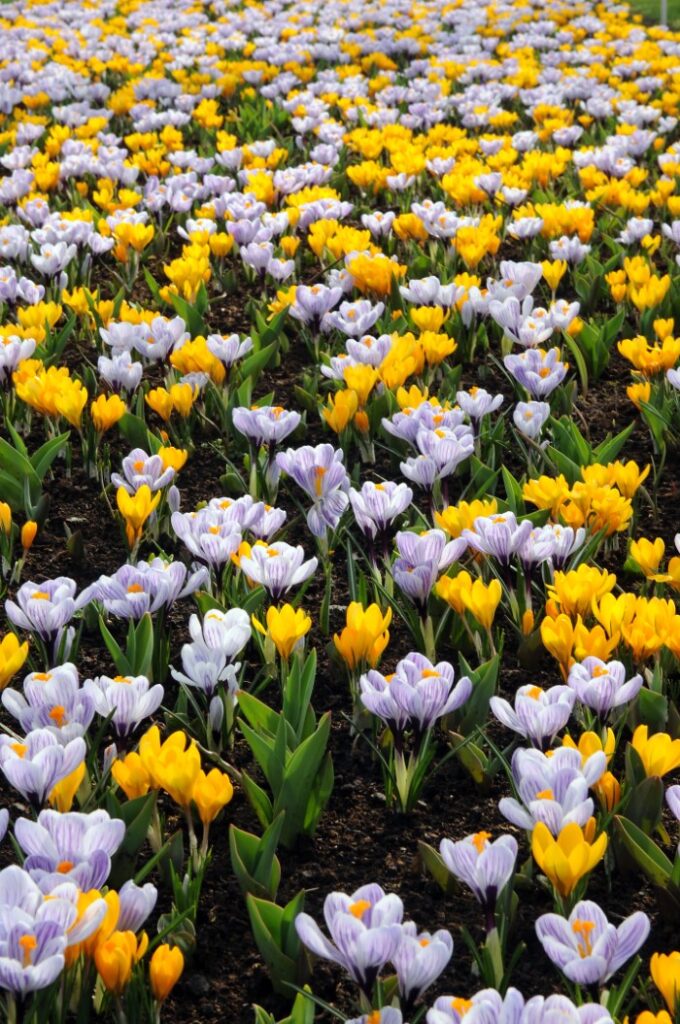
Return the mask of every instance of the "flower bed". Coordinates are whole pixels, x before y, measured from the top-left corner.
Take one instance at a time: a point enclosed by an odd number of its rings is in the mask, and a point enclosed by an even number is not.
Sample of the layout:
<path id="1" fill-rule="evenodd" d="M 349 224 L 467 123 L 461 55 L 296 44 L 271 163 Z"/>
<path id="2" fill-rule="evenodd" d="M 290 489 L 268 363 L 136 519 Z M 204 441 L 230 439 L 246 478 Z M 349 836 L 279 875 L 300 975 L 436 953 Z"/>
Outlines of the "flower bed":
<path id="1" fill-rule="evenodd" d="M 336 1018 L 362 1024 L 541 1022 L 669 1024 L 680 1012 L 679 706 L 680 534 L 676 534 L 680 368 L 680 140 L 678 130 L 680 33 L 643 25 L 625 6 L 574 2 L 309 4 L 108 1 L 102 5 L 15 3 L 0 8 L 0 552 L 1 560 L 0 711 L 0 996 L 10 1024 L 188 1021 L 305 1024 Z"/>

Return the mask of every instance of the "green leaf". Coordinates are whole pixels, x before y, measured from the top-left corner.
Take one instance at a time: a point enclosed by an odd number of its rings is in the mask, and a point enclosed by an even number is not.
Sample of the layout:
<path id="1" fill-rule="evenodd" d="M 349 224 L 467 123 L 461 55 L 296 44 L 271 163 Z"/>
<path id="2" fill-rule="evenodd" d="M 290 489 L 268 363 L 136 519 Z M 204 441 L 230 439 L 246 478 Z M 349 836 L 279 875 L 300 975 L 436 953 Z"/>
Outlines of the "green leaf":
<path id="1" fill-rule="evenodd" d="M 644 874 L 655 884 L 665 887 L 671 877 L 673 866 L 671 862 L 652 840 L 633 822 L 622 816 L 615 816 L 613 820 L 615 830 L 629 852 Z"/>

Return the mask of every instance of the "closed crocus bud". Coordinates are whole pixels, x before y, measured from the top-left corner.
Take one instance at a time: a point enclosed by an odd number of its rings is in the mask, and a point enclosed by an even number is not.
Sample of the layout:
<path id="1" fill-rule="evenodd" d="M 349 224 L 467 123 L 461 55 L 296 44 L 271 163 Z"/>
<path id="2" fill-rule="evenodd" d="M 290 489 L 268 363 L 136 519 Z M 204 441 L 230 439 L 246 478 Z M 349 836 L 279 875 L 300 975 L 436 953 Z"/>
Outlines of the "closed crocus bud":
<path id="1" fill-rule="evenodd" d="M 10 533 L 12 522 L 12 514 L 10 506 L 5 502 L 0 502 L 0 530 L 5 533 Z"/>
<path id="2" fill-rule="evenodd" d="M 211 823 L 217 816 L 225 805 L 230 802 L 233 796 L 233 787 L 228 776 L 215 768 L 207 774 L 201 770 L 194 783 L 192 797 L 198 809 L 201 820 L 204 825 Z"/>
<path id="3" fill-rule="evenodd" d="M 0 640 L 0 690 L 4 688 L 23 665 L 28 655 L 29 646 L 27 641 L 20 643 L 15 633 L 9 632 Z"/>
<path id="4" fill-rule="evenodd" d="M 181 976 L 184 966 L 184 957 L 181 950 L 178 946 L 172 947 L 166 943 L 156 947 L 149 964 L 149 973 L 152 992 L 155 1000 L 160 1003 L 166 999 Z"/>
<path id="5" fill-rule="evenodd" d="M 111 766 L 111 773 L 114 780 L 124 792 L 128 799 L 134 799 L 146 795 L 151 785 L 151 779 L 139 754 L 131 751 L 125 758 L 115 760 Z"/>
<path id="6" fill-rule="evenodd" d="M 91 418 L 96 430 L 101 433 L 105 432 L 118 422 L 127 411 L 127 407 L 119 395 L 115 394 L 108 396 L 102 394 L 93 401 L 90 408 Z"/>
<path id="7" fill-rule="evenodd" d="M 21 541 L 24 551 L 28 551 L 32 546 L 38 531 L 38 524 L 32 520 L 28 520 L 23 526 L 21 530 Z"/>
<path id="8" fill-rule="evenodd" d="M 97 945 L 94 955 L 97 970 L 107 990 L 115 995 L 119 995 L 123 992 L 130 980 L 134 967 L 144 954 L 148 945 L 148 938 L 144 932 L 138 943 L 135 933 L 131 931 L 114 931 L 110 937 Z"/>
<path id="9" fill-rule="evenodd" d="M 654 953 L 650 961 L 650 971 L 652 979 L 665 1000 L 670 1014 L 674 1016 L 680 1003 L 680 952 L 674 951 L 669 954 Z"/>

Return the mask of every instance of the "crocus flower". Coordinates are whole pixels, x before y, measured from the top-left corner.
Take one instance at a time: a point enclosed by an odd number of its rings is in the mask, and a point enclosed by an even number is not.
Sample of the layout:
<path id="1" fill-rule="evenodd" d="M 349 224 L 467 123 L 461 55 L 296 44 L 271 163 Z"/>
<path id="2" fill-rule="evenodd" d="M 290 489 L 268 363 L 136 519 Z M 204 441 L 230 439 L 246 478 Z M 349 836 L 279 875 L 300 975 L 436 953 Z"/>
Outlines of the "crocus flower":
<path id="1" fill-rule="evenodd" d="M 496 989 L 484 989 L 473 995 L 470 1000 L 447 995 L 438 997 L 426 1017 L 427 1024 L 461 1024 L 462 1018 L 466 1017 L 466 1024 L 516 1024 L 520 1024 L 521 1016 L 525 1006 L 524 998 L 518 990 L 511 987 L 503 997 Z"/>
<path id="2" fill-rule="evenodd" d="M 675 818 L 680 822 L 680 785 L 675 785 L 669 787 L 666 791 L 666 801 Z"/>
<path id="3" fill-rule="evenodd" d="M 541 821 L 536 825 L 532 834 L 532 853 L 538 865 L 562 897 L 569 896 L 580 880 L 594 868 L 603 857 L 607 847 L 607 835 L 605 831 L 594 841 L 594 822 L 592 818 L 584 830 L 574 822 L 566 824 L 560 831 L 557 837 L 553 837 L 547 827 Z"/>
<path id="4" fill-rule="evenodd" d="M 102 575 L 87 590 L 88 598 L 100 601 L 108 613 L 118 618 L 138 620 L 147 612 L 153 614 L 161 608 L 168 608 L 177 600 L 194 593 L 208 583 L 208 571 L 204 566 L 191 573 L 181 561 L 167 561 L 157 556 L 149 561 L 139 561 L 136 566 L 124 564 L 111 576 Z"/>
<path id="5" fill-rule="evenodd" d="M 427 1024 L 460 1024 L 464 1016 L 467 1024 L 549 1024 L 560 1020 L 566 1024 L 613 1024 L 612 1019 L 605 1007 L 598 1003 L 584 1003 L 578 1007 L 567 997 L 555 994 L 547 997 L 536 996 L 526 1001 L 518 990 L 510 987 L 503 997 L 494 989 L 481 990 L 468 1000 L 444 996 L 437 999 L 426 1017 Z"/>
<path id="6" fill-rule="evenodd" d="M 238 407 L 233 410 L 232 421 L 235 429 L 257 445 L 277 445 L 296 429 L 301 419 L 300 414 L 294 411 L 288 411 L 279 406 L 263 406 L 254 408 Z"/>
<path id="7" fill-rule="evenodd" d="M 164 689 L 161 684 L 150 685 L 148 678 L 142 675 L 134 677 L 128 676 L 117 676 L 113 678 L 103 675 L 93 679 L 87 679 L 84 684 L 84 691 L 93 699 L 97 713 L 104 718 L 110 717 L 112 727 L 117 737 L 123 739 L 133 732 L 141 722 L 157 710 L 163 700 Z"/>
<path id="8" fill-rule="evenodd" d="M 349 498 L 356 521 L 362 532 L 374 540 L 386 534 L 395 519 L 404 512 L 412 502 L 413 490 L 405 484 L 388 481 L 377 483 L 367 480 L 358 491 L 352 487 L 349 492 Z"/>
<path id="9" fill-rule="evenodd" d="M 513 708 L 506 699 L 495 696 L 490 699 L 490 706 L 493 714 L 503 725 L 527 739 L 537 748 L 546 749 L 560 730 L 566 725 L 570 717 L 576 697 L 575 692 L 567 686 L 557 685 L 545 690 L 537 686 L 523 685 L 517 691 Z"/>
<path id="10" fill-rule="evenodd" d="M 523 545 L 531 532 L 533 525 L 530 520 L 524 520 L 519 524 L 513 512 L 506 512 L 488 516 L 478 517 L 474 522 L 473 530 L 464 530 L 462 535 L 473 550 L 495 557 L 502 566 L 508 566 L 513 556 Z"/>
<path id="11" fill-rule="evenodd" d="M 333 636 L 335 647 L 351 671 L 363 663 L 373 666 L 377 664 L 389 641 L 389 633 L 388 628 L 392 619 L 392 611 L 389 607 L 385 613 L 374 603 L 365 608 L 360 602 L 350 602 L 346 610 L 346 625 L 339 634 Z"/>
<path id="12" fill-rule="evenodd" d="M 111 867 L 111 858 L 123 841 L 125 834 L 125 823 L 120 819 L 111 819 L 106 810 L 95 810 L 88 814 L 72 812 L 62 813 L 52 810 L 42 810 L 36 822 L 22 817 L 16 821 L 14 831 L 15 837 L 26 856 L 24 868 L 44 893 L 49 894 L 57 886 L 67 881 L 73 882 L 82 891 L 101 888 L 108 877 Z"/>
<path id="13" fill-rule="evenodd" d="M 408 728 L 415 729 L 419 734 L 432 728 L 438 719 L 456 710 L 464 704 L 472 692 L 472 683 L 468 677 L 461 677 L 454 685 L 454 668 L 445 661 L 434 665 L 422 654 L 415 652 L 398 662 L 394 673 L 388 678 L 373 669 L 360 677 L 361 701 L 367 709 L 387 723 L 394 732 L 401 733 Z"/>
<path id="14" fill-rule="evenodd" d="M 54 787 L 72 773 L 85 758 L 86 750 L 85 740 L 78 736 L 63 746 L 48 729 L 35 729 L 28 734 L 22 742 L 16 742 L 7 736 L 0 737 L 0 768 L 11 785 L 36 806 L 42 804 Z"/>
<path id="15" fill-rule="evenodd" d="M 596 903 L 585 900 L 578 902 L 567 919 L 556 913 L 548 913 L 538 918 L 535 925 L 537 935 L 547 955 L 569 980 L 579 985 L 603 984 L 625 963 L 637 952 L 646 940 L 650 930 L 649 917 L 639 910 L 628 917 L 617 927 L 609 923 L 604 913 Z"/>
<path id="16" fill-rule="evenodd" d="M 432 588 L 438 576 L 463 554 L 467 547 L 467 541 L 460 537 L 447 543 L 445 533 L 437 528 L 418 534 L 407 530 L 396 534 L 396 543 L 399 555 L 392 565 L 392 572 L 395 582 L 410 599 L 422 608 L 426 606 Z"/>
<path id="17" fill-rule="evenodd" d="M 313 504 L 307 513 L 307 523 L 313 535 L 324 538 L 328 529 L 334 530 L 348 505 L 349 478 L 343 463 L 343 452 L 329 444 L 320 444 L 315 447 L 305 446 L 279 453 L 276 459 L 277 467 L 291 477 L 312 500 Z"/>
<path id="18" fill-rule="evenodd" d="M 179 946 L 173 946 L 163 943 L 154 950 L 149 962 L 149 979 L 153 996 L 157 1003 L 161 1003 L 165 1001 L 181 976 L 184 968 L 184 956 Z"/>
<path id="19" fill-rule="evenodd" d="M 680 952 L 674 951 L 669 954 L 653 953 L 650 962 L 650 973 L 654 983 L 664 998 L 670 1014 L 674 1016 L 680 1003 Z"/>
<path id="20" fill-rule="evenodd" d="M 402 939 L 403 903 L 395 894 L 385 894 L 377 884 L 369 884 L 361 887 L 350 895 L 340 892 L 333 892 L 326 897 L 324 904 L 324 916 L 331 939 L 327 939 L 311 916 L 303 913 L 296 916 L 295 925 L 300 939 L 315 955 L 341 965 L 368 995 L 377 977 L 386 964 L 394 958 Z"/>
<path id="21" fill-rule="evenodd" d="M 680 739 L 672 739 L 668 733 L 659 732 L 649 737 L 649 729 L 647 725 L 641 725 L 636 728 L 631 741 L 632 746 L 638 754 L 642 762 L 647 776 L 657 776 L 662 777 L 680 765 Z"/>
<path id="22" fill-rule="evenodd" d="M 114 472 L 111 477 L 112 484 L 118 489 L 123 488 L 128 494 L 132 495 L 145 485 L 152 493 L 161 489 L 171 483 L 175 475 L 175 470 L 171 467 L 165 465 L 160 455 L 150 455 L 140 448 L 134 448 L 122 461 L 123 476 Z"/>
<path id="23" fill-rule="evenodd" d="M 271 640 L 280 656 L 285 662 L 289 659 L 293 651 L 302 647 L 302 642 L 312 625 L 312 620 L 302 608 L 295 609 L 289 604 L 284 604 L 281 608 L 271 607 L 267 609 L 264 626 L 254 615 L 252 621 L 257 631 Z"/>
<path id="24" fill-rule="evenodd" d="M 15 627 L 36 633 L 45 643 L 54 642 L 57 647 L 65 626 L 70 622 L 73 616 L 87 601 L 82 594 L 76 599 L 76 582 L 68 577 L 58 577 L 52 580 L 45 580 L 38 584 L 32 581 L 22 584 L 16 595 L 16 601 L 6 600 L 5 607 L 7 616 Z"/>
<path id="25" fill-rule="evenodd" d="M 225 517 L 213 509 L 206 507 L 197 512 L 182 513 L 178 511 L 172 512 L 171 525 L 174 532 L 194 557 L 214 569 L 220 569 L 238 549 L 242 536 L 240 526 L 233 517 Z"/>
<path id="26" fill-rule="evenodd" d="M 520 799 L 502 798 L 499 802 L 499 811 L 514 825 L 531 831 L 538 821 L 544 822 L 554 837 L 558 835 L 564 825 L 574 821 L 583 828 L 593 813 L 594 805 L 588 793 L 590 787 L 598 784 L 606 769 L 607 759 L 603 751 L 596 752 L 582 761 L 579 751 L 568 747 L 561 747 L 551 752 L 551 757 L 535 749 L 517 748 L 512 757 L 512 772 Z"/>
<path id="27" fill-rule="evenodd" d="M 77 669 L 69 662 L 45 672 L 34 672 L 25 677 L 22 694 L 13 689 L 6 689 L 2 694 L 2 704 L 18 721 L 23 731 L 27 733 L 35 729 L 46 729 L 54 735 L 62 746 L 77 736 L 84 736 L 94 716 L 95 711 L 94 700 L 80 688 Z"/>
<path id="28" fill-rule="evenodd" d="M 0 690 L 4 689 L 10 681 L 22 667 L 28 657 L 29 645 L 27 641 L 21 643 L 15 634 L 10 631 L 0 639 Z"/>
<path id="29" fill-rule="evenodd" d="M 553 348 L 547 351 L 533 348 L 518 354 L 507 355 L 504 359 L 504 365 L 509 372 L 521 386 L 525 388 L 533 398 L 540 399 L 546 398 L 561 383 L 565 376 L 568 368 L 566 363 L 561 362 L 559 349 Z"/>
<path id="30" fill-rule="evenodd" d="M 268 545 L 259 542 L 252 546 L 245 544 L 241 545 L 242 553 L 240 554 L 238 564 L 245 576 L 250 580 L 263 586 L 271 595 L 274 600 L 278 600 L 291 588 L 307 580 L 317 568 L 318 559 L 314 557 L 305 561 L 304 549 L 300 546 L 293 547 L 284 542 L 278 542 Z"/>
<path id="31" fill-rule="evenodd" d="M 418 933 L 416 925 L 410 921 L 402 924 L 402 939 L 392 958 L 392 962 L 396 971 L 402 1008 L 412 1007 L 444 970 L 453 953 L 453 939 L 447 930 L 441 929 L 433 934 L 426 932 Z"/>
<path id="32" fill-rule="evenodd" d="M 457 842 L 444 838 L 440 845 L 440 853 L 446 867 L 457 878 L 464 882 L 472 891 L 485 910 L 487 918 L 487 931 L 494 926 L 494 915 L 497 898 L 513 875 L 518 848 L 517 842 L 513 836 L 504 835 L 493 841 L 489 832 L 479 832 Z"/>
<path id="33" fill-rule="evenodd" d="M 518 402 L 513 411 L 513 421 L 520 433 L 532 440 L 536 440 L 540 435 L 542 430 L 550 415 L 551 411 L 548 402 L 529 401 L 531 402 Z"/>
<path id="34" fill-rule="evenodd" d="M 139 931 L 155 908 L 158 894 L 156 887 L 151 883 L 146 883 L 140 887 L 131 879 L 123 884 L 118 893 L 119 901 L 119 909 L 117 927 L 122 930 Z"/>
<path id="35" fill-rule="evenodd" d="M 364 1015 L 359 1018 L 354 1018 L 350 1021 L 346 1024 L 403 1024 L 403 1017 L 400 1009 L 394 1007 L 388 1006 Z"/>
<path id="36" fill-rule="evenodd" d="M 161 494 L 157 492 L 153 498 L 149 485 L 143 484 L 132 496 L 124 486 L 119 487 L 116 493 L 116 500 L 118 509 L 125 522 L 126 539 L 130 548 L 134 549 L 141 539 L 145 524 L 155 511 L 160 501 Z"/>
<path id="37" fill-rule="evenodd" d="M 632 701 L 641 689 L 643 682 L 642 676 L 637 674 L 627 681 L 625 666 L 619 661 L 604 662 L 599 658 L 590 655 L 580 663 L 575 663 L 570 670 L 567 683 L 575 691 L 578 701 L 595 712 L 604 721 L 611 711 Z"/>

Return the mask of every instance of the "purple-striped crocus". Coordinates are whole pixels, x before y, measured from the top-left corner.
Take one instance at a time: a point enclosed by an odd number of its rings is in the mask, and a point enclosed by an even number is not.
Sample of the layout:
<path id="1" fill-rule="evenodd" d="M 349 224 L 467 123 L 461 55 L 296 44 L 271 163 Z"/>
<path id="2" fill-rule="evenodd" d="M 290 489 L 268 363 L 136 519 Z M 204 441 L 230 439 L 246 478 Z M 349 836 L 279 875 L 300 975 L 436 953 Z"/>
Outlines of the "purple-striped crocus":
<path id="1" fill-rule="evenodd" d="M 94 716 L 95 710 L 93 699 L 80 688 L 77 668 L 71 663 L 65 663 L 46 672 L 34 672 L 26 676 L 23 683 L 23 694 L 13 689 L 5 689 L 2 693 L 2 702 L 7 711 L 17 719 L 24 733 L 37 729 L 45 729 L 52 732 L 62 746 L 78 736 L 84 736 Z"/>
<path id="2" fill-rule="evenodd" d="M 51 893 L 55 887 L 66 882 L 73 882 L 82 891 L 101 888 L 110 873 L 112 857 L 125 837 L 125 825 L 122 819 L 112 819 L 105 810 L 95 810 L 88 814 L 75 812 L 61 813 L 48 809 L 40 812 L 36 822 L 22 817 L 15 822 L 14 835 L 25 855 L 24 868 L 45 894 Z"/>
<path id="3" fill-rule="evenodd" d="M 346 1022 L 346 1024 L 403 1024 L 403 1017 L 400 1009 L 390 1006 L 388 1006 L 353 1019 Z"/>
<path id="4" fill-rule="evenodd" d="M 138 932 L 142 927 L 154 909 L 157 901 L 158 893 L 156 886 L 151 883 L 146 883 L 140 886 L 130 879 L 122 885 L 119 891 L 119 912 L 117 926 L 117 930 Z"/>
<path id="5" fill-rule="evenodd" d="M 509 988 L 504 996 L 494 989 L 481 990 L 469 999 L 447 996 L 439 997 L 426 1015 L 426 1024 L 460 1024 L 465 1017 L 465 1024 L 559 1024 L 614 1024 L 606 1008 L 599 1003 L 586 1003 L 576 1006 L 568 997 L 556 994 L 547 997 L 536 996 L 526 1001 L 517 989 Z"/>
<path id="6" fill-rule="evenodd" d="M 75 738 L 63 746 L 48 729 L 37 729 L 30 732 L 23 741 L 17 741 L 8 736 L 0 736 L 0 769 L 12 786 L 34 805 L 41 805 L 54 787 L 74 771 L 85 760 L 86 744 L 82 737 Z"/>
<path id="7" fill-rule="evenodd" d="M 517 840 L 511 835 L 503 835 L 491 842 L 491 833 L 483 831 L 468 836 L 457 842 L 444 838 L 440 844 L 440 853 L 445 865 L 450 872 L 469 887 L 485 910 L 487 921 L 487 931 L 495 927 L 494 916 L 497 899 L 503 889 L 513 876 L 518 848 Z"/>
<path id="8" fill-rule="evenodd" d="M 514 708 L 506 699 L 495 696 L 490 699 L 490 708 L 495 717 L 505 726 L 531 742 L 533 746 L 543 750 L 547 749 L 556 735 L 568 723 L 576 697 L 574 690 L 564 685 L 557 685 L 544 690 L 540 687 L 527 684 L 520 687 L 515 694 Z"/>
<path id="9" fill-rule="evenodd" d="M 35 633 L 46 643 L 53 643 L 58 646 L 64 629 L 77 611 L 87 603 L 86 591 L 76 599 L 76 582 L 72 579 L 64 576 L 38 583 L 30 581 L 21 585 L 16 594 L 16 600 L 6 600 L 5 611 L 11 623 L 18 628 Z"/>
<path id="10" fill-rule="evenodd" d="M 157 454 L 150 455 L 141 448 L 134 448 L 122 461 L 122 475 L 114 472 L 111 476 L 111 482 L 116 489 L 122 487 L 130 494 L 134 494 L 145 484 L 153 493 L 172 483 L 177 472 L 171 467 L 164 465 L 162 458 Z"/>
<path id="11" fill-rule="evenodd" d="M 526 518 L 519 524 L 514 513 L 510 511 L 489 516 L 479 517 L 474 521 L 473 528 L 464 530 L 462 534 L 466 541 L 474 550 L 493 557 L 503 566 L 509 565 L 513 557 L 523 546 L 533 528 L 532 522 Z"/>
<path id="12" fill-rule="evenodd" d="M 499 809 L 505 818 L 518 827 L 531 831 L 537 822 L 543 822 L 555 838 L 564 825 L 574 822 L 583 828 L 593 812 L 594 805 L 588 789 L 597 783 L 606 769 L 607 759 L 603 751 L 595 752 L 583 762 L 578 750 L 560 746 L 549 755 L 532 748 L 517 748 L 512 757 L 512 771 L 519 799 L 506 797 L 499 800 Z"/>
<path id="13" fill-rule="evenodd" d="M 176 601 L 205 587 L 210 577 L 205 565 L 190 573 L 181 561 L 167 561 L 158 556 L 147 562 L 138 562 L 136 566 L 123 565 L 111 576 L 103 575 L 88 588 L 89 597 L 100 601 L 108 613 L 118 618 L 138 620 L 148 611 L 153 614 L 161 608 L 168 608 Z"/>
<path id="14" fill-rule="evenodd" d="M 568 685 L 573 689 L 579 702 L 594 711 L 603 722 L 613 710 L 630 702 L 635 698 L 643 684 L 643 678 L 639 673 L 626 681 L 626 667 L 619 661 L 606 662 L 594 656 L 588 656 L 580 663 L 575 663 L 570 670 L 567 681 Z"/>
<path id="15" fill-rule="evenodd" d="M 316 570 L 319 561 L 316 557 L 306 560 L 303 546 L 292 546 L 282 541 L 267 545 L 259 542 L 252 546 L 248 554 L 241 555 L 239 559 L 239 567 L 248 579 L 263 586 L 271 595 L 274 600 L 279 600 L 289 589 L 306 581 Z"/>
<path id="16" fill-rule="evenodd" d="M 103 675 L 84 682 L 84 691 L 93 699 L 97 714 L 104 718 L 109 718 L 116 737 L 123 739 L 130 735 L 144 719 L 153 714 L 161 704 L 164 694 L 164 687 L 160 684 L 151 685 L 147 676 L 122 676 L 110 677 Z"/>
<path id="17" fill-rule="evenodd" d="M 453 939 L 447 930 L 441 929 L 432 934 L 425 932 L 419 933 L 414 922 L 409 921 L 402 924 L 402 939 L 392 958 L 392 962 L 396 971 L 402 1009 L 408 1012 L 445 969 L 453 953 Z"/>
<path id="18" fill-rule="evenodd" d="M 294 919 L 299 938 L 312 953 L 342 966 L 369 997 L 374 983 L 384 966 L 394 958 L 402 939 L 403 903 L 397 895 L 385 893 L 378 884 L 369 884 L 361 887 L 350 895 L 340 892 L 332 892 L 326 898 L 324 904 L 324 917 L 331 940 L 326 937 L 311 916 L 303 912 Z"/>
<path id="19" fill-rule="evenodd" d="M 394 673 L 387 678 L 375 670 L 370 670 L 360 678 L 361 701 L 366 708 L 385 722 L 397 735 L 410 728 L 421 734 L 432 728 L 438 719 L 456 710 L 464 704 L 472 691 L 472 683 L 468 677 L 462 677 L 454 684 L 454 669 L 448 662 L 440 662 L 435 665 L 425 656 L 413 651 L 398 663 Z"/>
<path id="20" fill-rule="evenodd" d="M 359 490 L 351 488 L 349 492 L 349 498 L 357 524 L 364 534 L 374 540 L 384 537 L 396 518 L 404 512 L 412 502 L 413 491 L 407 484 L 390 481 L 379 482 L 366 481 Z"/>
<path id="21" fill-rule="evenodd" d="M 676 820 L 680 821 L 680 785 L 672 785 L 666 791 L 666 801 L 669 808 L 673 814 Z"/>
<path id="22" fill-rule="evenodd" d="M 477 992 L 469 999 L 445 995 L 438 998 L 428 1012 L 426 1018 L 427 1024 L 460 1024 L 464 1016 L 466 1024 L 519 1024 L 525 1003 L 522 994 L 516 989 L 510 987 L 504 997 L 495 989 L 488 988 Z"/>
<path id="23" fill-rule="evenodd" d="M 266 445 L 270 446 L 279 444 L 296 429 L 301 420 L 300 413 L 293 411 L 288 411 L 279 406 L 263 406 L 254 408 L 244 407 L 238 407 L 233 410 L 232 419 L 234 428 L 256 446 Z"/>
<path id="24" fill-rule="evenodd" d="M 392 574 L 395 582 L 408 598 L 422 609 L 426 607 L 432 588 L 439 574 L 443 572 L 466 552 L 467 543 L 464 539 L 458 538 L 447 542 L 445 533 L 438 529 L 432 529 L 419 534 L 408 530 L 397 533 L 396 540 L 398 555 L 392 566 Z"/>
<path id="25" fill-rule="evenodd" d="M 535 925 L 537 935 L 548 957 L 568 979 L 579 985 L 603 984 L 639 950 L 646 940 L 650 930 L 650 920 L 644 912 L 638 911 L 629 916 L 617 927 L 609 923 L 602 909 L 593 901 L 586 900 L 578 902 L 567 919 L 556 913 L 548 913 L 538 918 Z"/>
<path id="26" fill-rule="evenodd" d="M 171 525 L 175 534 L 193 556 L 213 569 L 217 570 L 224 566 L 238 549 L 242 536 L 239 525 L 232 519 L 227 519 L 208 507 L 195 512 L 182 513 L 178 511 L 172 512 Z"/>
<path id="27" fill-rule="evenodd" d="M 103 899 L 95 899 L 81 915 L 78 909 L 79 888 L 71 883 L 62 883 L 46 898 L 36 883 L 25 870 L 17 865 L 11 865 L 0 872 L 0 988 L 19 996 L 48 987 L 59 976 L 65 965 L 64 952 L 68 946 L 84 941 L 100 926 L 108 907 Z"/>
<path id="28" fill-rule="evenodd" d="M 307 514 L 307 524 L 314 537 L 325 537 L 328 529 L 335 530 L 349 502 L 349 477 L 343 462 L 343 451 L 325 443 L 313 447 L 307 445 L 297 449 L 290 449 L 277 455 L 276 462 L 277 468 L 285 473 L 311 498 L 313 503 Z"/>

